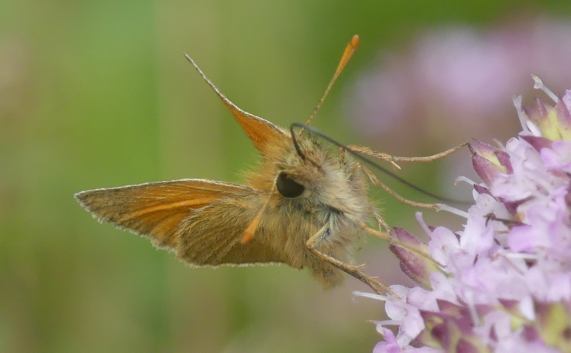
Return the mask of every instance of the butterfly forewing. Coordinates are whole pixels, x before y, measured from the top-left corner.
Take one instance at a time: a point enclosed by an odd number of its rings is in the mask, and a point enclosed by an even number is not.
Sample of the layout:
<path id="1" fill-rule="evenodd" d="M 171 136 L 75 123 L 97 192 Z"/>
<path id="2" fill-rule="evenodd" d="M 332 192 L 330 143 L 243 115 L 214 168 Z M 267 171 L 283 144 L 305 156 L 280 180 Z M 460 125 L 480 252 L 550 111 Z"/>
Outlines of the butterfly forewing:
<path id="1" fill-rule="evenodd" d="M 85 208 L 101 221 L 105 221 L 130 230 L 138 234 L 149 236 L 157 245 L 174 247 L 175 234 L 182 221 L 191 215 L 192 211 L 206 206 L 219 199 L 250 190 L 246 187 L 232 184 L 215 182 L 197 179 L 186 179 L 173 181 L 151 183 L 129 186 L 85 191 L 77 194 L 77 198 Z"/>
<path id="2" fill-rule="evenodd" d="M 90 190 L 79 193 L 76 196 L 83 206 L 101 221 L 109 222 L 150 238 L 157 245 L 172 249 L 184 260 L 195 265 L 227 265 L 281 262 L 286 261 L 270 247 L 266 237 L 261 236 L 247 244 L 239 243 L 243 232 L 257 210 L 247 198 L 256 198 L 256 191 L 246 186 L 195 179 L 186 179 L 173 181 L 151 183 L 114 188 Z"/>

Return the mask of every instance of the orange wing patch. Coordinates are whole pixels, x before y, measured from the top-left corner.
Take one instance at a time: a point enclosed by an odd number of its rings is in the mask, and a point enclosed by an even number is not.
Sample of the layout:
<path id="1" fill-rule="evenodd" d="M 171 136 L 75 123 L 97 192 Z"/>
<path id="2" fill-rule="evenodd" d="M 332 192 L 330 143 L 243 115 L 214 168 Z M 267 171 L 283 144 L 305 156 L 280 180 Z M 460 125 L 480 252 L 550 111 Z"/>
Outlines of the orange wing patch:
<path id="1" fill-rule="evenodd" d="M 138 234 L 150 237 L 154 243 L 160 246 L 174 247 L 176 241 L 175 234 L 182 221 L 192 214 L 193 210 L 206 206 L 219 199 L 250 191 L 248 187 L 232 184 L 220 183 L 198 179 L 186 179 L 173 181 L 150 183 L 115 188 L 91 190 L 78 193 L 76 197 L 82 205 L 99 220 L 109 222 L 132 231 Z"/>
<path id="2" fill-rule="evenodd" d="M 243 110 L 225 96 L 212 82 L 192 58 L 188 54 L 184 56 L 193 66 L 203 79 L 211 88 L 222 101 L 226 107 L 232 114 L 257 149 L 262 153 L 266 153 L 271 145 L 279 142 L 285 139 L 289 139 L 289 134 L 281 128 L 275 125 L 269 121 L 263 118 L 247 112 Z"/>

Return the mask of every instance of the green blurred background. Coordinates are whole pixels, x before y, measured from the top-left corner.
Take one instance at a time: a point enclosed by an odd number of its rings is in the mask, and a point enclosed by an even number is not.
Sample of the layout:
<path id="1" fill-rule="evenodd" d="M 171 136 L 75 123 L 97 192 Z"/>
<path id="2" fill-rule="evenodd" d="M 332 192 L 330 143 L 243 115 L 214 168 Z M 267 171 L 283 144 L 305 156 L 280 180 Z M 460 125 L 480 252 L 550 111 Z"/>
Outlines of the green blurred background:
<path id="1" fill-rule="evenodd" d="M 442 24 L 459 23 L 485 27 L 521 14 L 543 13 L 560 15 L 570 13 L 569 1 L 549 2 L 475 0 L 459 2 L 411 1 L 194 0 L 88 1 L 0 0 L 0 352 L 369 352 L 379 338 L 370 321 L 383 318 L 382 303 L 353 299 L 352 290 L 366 288 L 349 278 L 342 287 L 326 292 L 307 274 L 284 267 L 189 269 L 171 254 L 157 251 L 145 240 L 94 221 L 73 199 L 73 193 L 86 189 L 190 177 L 240 182 L 241 172 L 256 163 L 256 153 L 231 117 L 182 56 L 189 52 L 224 93 L 245 109 L 282 125 L 305 120 L 329 79 L 347 39 L 359 32 L 363 43 L 315 123 L 322 130 L 344 142 L 360 142 L 341 106 L 346 88 L 383 48 L 391 48 L 424 30 Z M 399 281 L 397 262 L 389 258 L 382 242 L 369 241 L 358 258 L 388 281 Z M 413 212 L 387 199 L 382 204 L 390 224 L 412 224 Z M 437 171 L 426 168 L 410 177 L 430 188 Z M 449 144 L 466 140 L 470 135 L 456 134 Z M 400 152 L 379 144 L 387 152 Z M 438 152 L 430 148 L 417 154 Z"/>

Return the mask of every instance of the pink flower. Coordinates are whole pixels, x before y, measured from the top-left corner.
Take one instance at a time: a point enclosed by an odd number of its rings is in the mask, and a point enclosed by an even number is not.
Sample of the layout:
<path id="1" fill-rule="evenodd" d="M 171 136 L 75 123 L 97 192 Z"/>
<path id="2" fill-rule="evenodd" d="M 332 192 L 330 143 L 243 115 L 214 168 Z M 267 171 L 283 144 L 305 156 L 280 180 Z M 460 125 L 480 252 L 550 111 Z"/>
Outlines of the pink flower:
<path id="1" fill-rule="evenodd" d="M 571 137 L 569 107 L 571 100 L 570 90 L 560 99 L 545 88 L 540 87 L 556 101 L 553 105 L 536 104 L 534 112 L 518 109 L 523 131 L 504 146 L 495 147 L 475 140 L 471 145 L 473 166 L 484 183 L 474 185 L 474 203 L 468 210 L 463 229 L 454 231 L 442 226 L 430 227 L 418 216 L 420 224 L 430 239 L 426 245 L 403 229 L 395 228 L 393 236 L 406 244 L 428 252 L 437 265 L 395 244 L 391 248 L 401 262 L 401 269 L 420 285 L 412 288 L 390 286 L 396 295 L 383 298 L 390 323 L 397 326 L 396 334 L 380 324 L 379 329 L 385 339 L 375 347 L 375 353 L 424 352 L 513 352 L 550 353 L 571 351 L 571 172 Z"/>

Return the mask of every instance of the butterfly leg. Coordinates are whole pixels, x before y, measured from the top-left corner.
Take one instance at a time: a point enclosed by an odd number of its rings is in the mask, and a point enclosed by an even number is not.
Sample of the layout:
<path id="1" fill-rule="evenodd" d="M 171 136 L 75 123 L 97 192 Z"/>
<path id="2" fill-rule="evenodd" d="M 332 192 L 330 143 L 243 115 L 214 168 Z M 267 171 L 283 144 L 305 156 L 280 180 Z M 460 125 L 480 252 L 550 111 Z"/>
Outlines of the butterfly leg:
<path id="1" fill-rule="evenodd" d="M 356 265 L 348 264 L 334 257 L 319 251 L 318 246 L 319 242 L 331 231 L 329 225 L 326 225 L 307 240 L 306 245 L 309 251 L 322 260 L 332 265 L 338 269 L 366 284 L 378 294 L 387 294 L 392 293 L 389 287 L 383 284 L 373 277 L 369 276 L 362 271 L 363 265 Z"/>
<path id="2" fill-rule="evenodd" d="M 439 205 L 434 203 L 417 202 L 406 198 L 396 192 L 387 185 L 379 180 L 375 174 L 367 167 L 363 166 L 363 171 L 371 183 L 375 186 L 380 187 L 386 192 L 397 200 L 402 203 L 413 207 L 430 209 L 435 211 L 439 211 L 440 209 Z"/>
<path id="3" fill-rule="evenodd" d="M 357 152 L 372 158 L 383 160 L 388 162 L 394 166 L 398 169 L 401 169 L 397 162 L 418 162 L 425 163 L 444 158 L 457 151 L 469 145 L 467 143 L 463 143 L 449 149 L 439 153 L 427 156 L 417 157 L 410 157 L 394 156 L 389 154 L 376 151 L 364 146 L 352 145 L 349 146 L 350 149 Z"/>

